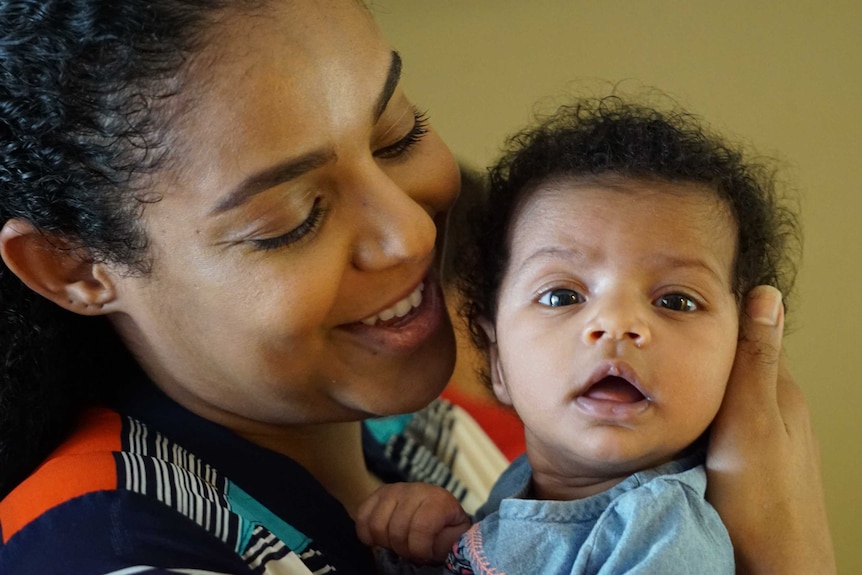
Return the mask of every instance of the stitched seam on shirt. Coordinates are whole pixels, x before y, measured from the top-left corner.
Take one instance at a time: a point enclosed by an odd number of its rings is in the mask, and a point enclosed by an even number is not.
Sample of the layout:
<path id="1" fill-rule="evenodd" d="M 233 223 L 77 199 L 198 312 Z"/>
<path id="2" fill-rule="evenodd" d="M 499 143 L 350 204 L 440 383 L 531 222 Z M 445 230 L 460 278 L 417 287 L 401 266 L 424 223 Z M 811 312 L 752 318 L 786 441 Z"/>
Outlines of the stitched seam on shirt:
<path id="1" fill-rule="evenodd" d="M 466 542 L 465 549 L 476 574 L 487 575 L 506 575 L 505 572 L 499 571 L 493 567 L 484 552 L 483 536 L 478 523 L 465 534 Z"/>

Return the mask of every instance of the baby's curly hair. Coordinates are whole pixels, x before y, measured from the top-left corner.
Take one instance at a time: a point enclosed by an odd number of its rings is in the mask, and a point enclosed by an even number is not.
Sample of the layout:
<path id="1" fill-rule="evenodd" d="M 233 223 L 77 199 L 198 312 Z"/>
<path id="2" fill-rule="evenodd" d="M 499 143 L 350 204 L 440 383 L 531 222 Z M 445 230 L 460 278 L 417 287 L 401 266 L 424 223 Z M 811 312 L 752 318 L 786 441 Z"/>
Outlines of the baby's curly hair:
<path id="1" fill-rule="evenodd" d="M 473 210 L 458 264 L 458 286 L 465 300 L 461 313 L 467 318 L 475 345 L 487 351 L 488 341 L 478 322 L 482 318 L 494 319 L 499 288 L 510 258 L 509 229 L 518 205 L 543 182 L 561 178 L 587 178 L 599 184 L 624 179 L 705 185 L 727 204 L 738 227 L 738 243 L 732 279 L 737 302 L 756 285 L 767 284 L 777 287 L 787 299 L 795 279 L 796 257 L 802 242 L 797 214 L 783 203 L 776 192 L 775 171 L 765 159 L 751 160 L 744 156 L 743 151 L 708 131 L 697 117 L 676 107 L 666 111 L 613 96 L 586 98 L 560 108 L 551 117 L 509 138 L 502 157 L 488 171 L 488 200 Z M 695 193 L 701 186 L 690 187 Z"/>

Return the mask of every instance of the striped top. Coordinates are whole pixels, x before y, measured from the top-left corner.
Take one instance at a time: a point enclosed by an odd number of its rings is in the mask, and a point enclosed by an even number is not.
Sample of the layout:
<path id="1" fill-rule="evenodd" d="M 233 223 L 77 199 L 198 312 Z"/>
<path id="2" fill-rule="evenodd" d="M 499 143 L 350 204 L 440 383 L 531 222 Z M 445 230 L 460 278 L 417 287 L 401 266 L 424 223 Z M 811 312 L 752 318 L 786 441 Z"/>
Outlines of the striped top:
<path id="1" fill-rule="evenodd" d="M 32 475 L 0 503 L 0 574 L 131 574 L 135 573 L 276 574 L 374 573 L 374 561 L 370 551 L 358 542 L 353 522 L 344 509 L 304 469 L 289 458 L 254 445 L 222 427 L 190 413 L 148 385 L 135 391 L 118 407 L 89 409 L 74 433 Z M 438 401 L 419 413 L 365 422 L 363 436 L 368 467 L 384 480 L 428 481 L 448 488 L 470 509 L 482 500 L 506 461 L 463 411 L 446 402 Z"/>

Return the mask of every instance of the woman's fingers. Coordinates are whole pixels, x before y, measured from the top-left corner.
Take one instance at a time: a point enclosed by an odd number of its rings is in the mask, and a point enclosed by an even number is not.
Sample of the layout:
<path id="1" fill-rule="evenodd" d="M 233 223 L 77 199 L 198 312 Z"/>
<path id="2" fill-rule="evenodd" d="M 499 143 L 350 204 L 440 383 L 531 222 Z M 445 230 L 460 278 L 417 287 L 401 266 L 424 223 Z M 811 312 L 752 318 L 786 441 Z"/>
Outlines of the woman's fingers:
<path id="1" fill-rule="evenodd" d="M 804 397 L 794 382 L 781 352 L 784 319 L 780 293 L 770 286 L 759 286 L 747 297 L 736 358 L 722 406 L 712 426 L 707 463 L 709 478 L 707 497 L 717 509 L 729 531 L 734 544 L 738 573 L 835 573 L 834 553 L 827 523 L 819 464 L 819 454 Z"/>

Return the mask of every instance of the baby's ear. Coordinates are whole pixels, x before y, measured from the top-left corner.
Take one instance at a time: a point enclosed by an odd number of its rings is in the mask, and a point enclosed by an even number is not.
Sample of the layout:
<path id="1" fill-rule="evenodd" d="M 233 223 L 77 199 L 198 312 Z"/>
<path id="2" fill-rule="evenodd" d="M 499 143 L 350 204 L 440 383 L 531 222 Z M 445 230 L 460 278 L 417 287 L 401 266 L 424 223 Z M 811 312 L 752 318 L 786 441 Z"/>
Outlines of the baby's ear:
<path id="1" fill-rule="evenodd" d="M 496 330 L 494 325 L 491 321 L 484 317 L 480 317 L 476 320 L 478 324 L 484 333 L 489 343 L 496 344 Z"/>
<path id="2" fill-rule="evenodd" d="M 84 315 L 100 315 L 112 311 L 111 305 L 116 299 L 116 292 L 113 281 L 105 266 L 94 262 L 87 257 L 86 251 L 63 236 L 41 231 L 25 219 L 8 220 L 0 232 L 0 255 L 8 268 L 29 288 L 63 308 Z"/>
<path id="3" fill-rule="evenodd" d="M 512 405 L 512 403 L 505 380 L 502 366 L 500 362 L 496 331 L 494 324 L 489 320 L 485 318 L 480 318 L 477 323 L 483 331 L 487 340 L 488 350 L 487 354 L 489 362 L 489 371 L 491 379 L 492 388 L 496 396 L 500 402 L 506 405 Z"/>

